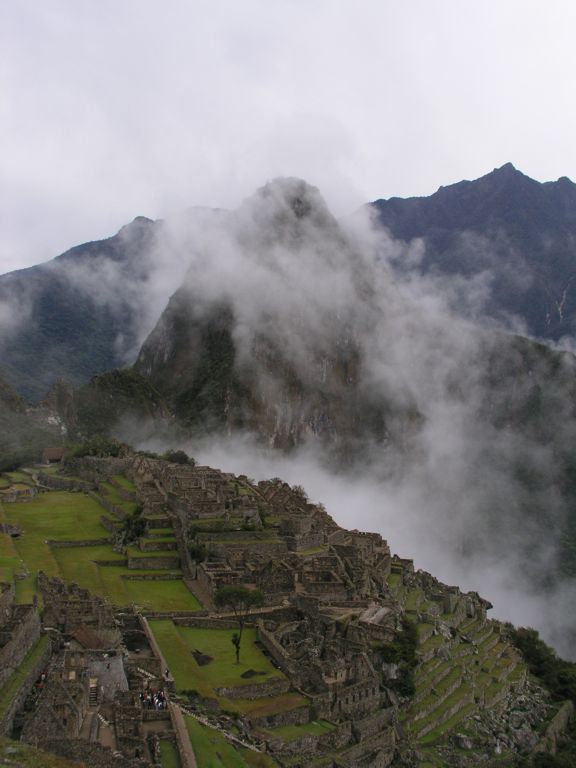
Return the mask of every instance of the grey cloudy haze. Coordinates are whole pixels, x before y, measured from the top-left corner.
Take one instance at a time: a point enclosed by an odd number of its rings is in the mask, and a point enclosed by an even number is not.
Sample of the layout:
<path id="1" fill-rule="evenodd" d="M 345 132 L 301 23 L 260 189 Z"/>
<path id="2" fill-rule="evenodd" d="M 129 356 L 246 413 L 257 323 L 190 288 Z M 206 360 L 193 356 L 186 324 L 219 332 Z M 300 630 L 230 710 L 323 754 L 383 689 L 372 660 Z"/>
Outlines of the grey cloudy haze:
<path id="1" fill-rule="evenodd" d="M 279 175 L 300 176 L 319 187 L 335 214 L 345 214 L 370 198 L 432 194 L 440 185 L 481 175 L 508 161 L 540 181 L 576 175 L 573 139 L 576 132 L 576 104 L 572 97 L 575 56 L 576 5 L 570 0 L 507 0 L 503 3 L 464 3 L 459 0 L 414 0 L 403 4 L 382 0 L 173 0 L 162 4 L 153 0 L 22 0 L 0 3 L 0 272 L 48 259 L 76 243 L 107 236 L 138 214 L 159 218 L 193 205 L 232 207 L 267 180 Z"/>

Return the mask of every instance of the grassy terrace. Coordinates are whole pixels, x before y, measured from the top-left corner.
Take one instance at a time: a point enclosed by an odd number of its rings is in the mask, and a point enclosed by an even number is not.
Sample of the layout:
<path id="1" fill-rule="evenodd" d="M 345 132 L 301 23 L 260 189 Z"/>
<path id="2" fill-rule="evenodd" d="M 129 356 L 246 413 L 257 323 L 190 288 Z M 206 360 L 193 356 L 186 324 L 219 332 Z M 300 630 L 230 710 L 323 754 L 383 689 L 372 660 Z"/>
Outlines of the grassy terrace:
<path id="1" fill-rule="evenodd" d="M 106 500 L 107 499 L 126 514 L 129 515 L 133 513 L 137 506 L 137 502 L 127 501 L 121 497 L 116 487 L 110 483 L 102 483 L 101 486 L 104 490 Z"/>
<path id="2" fill-rule="evenodd" d="M 294 741 L 307 736 L 320 736 L 331 732 L 335 729 L 335 725 L 326 721 L 315 721 L 301 725 L 290 725 L 282 726 L 272 729 L 259 729 L 264 735 L 281 738 L 284 742 Z"/>
<path id="3" fill-rule="evenodd" d="M 215 697 L 214 687 L 237 687 L 266 681 L 273 677 L 284 679 L 284 675 L 276 669 L 255 644 L 257 630 L 250 628 L 244 630 L 239 664 L 235 663 L 234 648 L 231 641 L 234 630 L 204 629 L 177 626 L 169 619 L 150 620 L 150 626 L 161 648 L 179 689 L 195 689 L 207 697 Z M 201 666 L 192 655 L 193 650 L 213 659 Z M 254 670 L 261 674 L 246 679 L 240 676 L 249 670 Z"/>
<path id="4" fill-rule="evenodd" d="M 113 479 L 115 483 L 126 491 L 135 492 L 136 488 L 133 482 L 124 476 L 119 474 L 117 475 L 113 475 Z"/>
<path id="5" fill-rule="evenodd" d="M 178 558 L 178 553 L 174 550 L 163 550 L 143 551 L 135 546 L 128 546 L 126 550 L 128 557 L 136 559 L 163 558 L 169 557 L 170 558 Z M 175 541 L 173 537 L 170 541 Z"/>
<path id="6" fill-rule="evenodd" d="M 34 593 L 35 576 L 38 570 L 42 570 L 49 575 L 56 576 L 61 575 L 58 563 L 54 555 L 55 551 L 47 543 L 49 539 L 73 541 L 102 538 L 110 536 L 100 523 L 101 507 L 87 495 L 62 492 L 41 493 L 29 502 L 5 504 L 0 507 L 0 517 L 3 521 L 20 527 L 24 535 L 16 539 L 12 539 L 13 548 L 17 556 L 24 564 L 24 568 L 18 568 L 20 572 L 28 571 L 26 578 L 17 582 L 17 598 L 19 602 L 30 602 Z M 1 534 L 0 539 L 11 538 Z"/>
<path id="7" fill-rule="evenodd" d="M 80 768 L 79 764 L 53 754 L 43 752 L 20 741 L 13 741 L 7 738 L 0 738 L 0 753 L 9 755 L 9 758 L 3 760 L 3 765 L 15 768 Z M 7 748 L 11 750 L 8 754 Z"/>
<path id="8" fill-rule="evenodd" d="M 9 478 L 12 483 L 22 482 L 23 483 L 31 484 L 32 480 L 31 471 L 15 470 L 17 471 L 13 471 L 4 473 L 4 476 Z"/>
<path id="9" fill-rule="evenodd" d="M 178 627 L 169 619 L 150 619 L 150 627 L 156 638 L 176 683 L 177 691 L 195 690 L 204 698 L 217 699 L 221 708 L 228 711 L 261 716 L 298 708 L 307 704 L 307 700 L 300 695 L 287 693 L 277 696 L 251 700 L 243 699 L 228 699 L 217 696 L 214 689 L 224 687 L 234 688 L 266 682 L 272 679 L 285 679 L 283 673 L 276 669 L 256 644 L 256 629 L 244 629 L 239 665 L 235 663 L 234 649 L 231 640 L 234 630 L 202 629 Z M 193 650 L 211 659 L 208 663 L 200 664 L 193 655 Z M 252 670 L 259 674 L 244 678 L 240 675 Z"/>
<path id="10" fill-rule="evenodd" d="M 274 768 L 278 764 L 269 756 L 262 753 L 256 753 L 247 749 L 238 749 L 225 739 L 221 732 L 212 728 L 205 726 L 190 716 L 186 716 L 185 720 L 188 733 L 196 758 L 198 766 L 202 768 Z"/>
<path id="11" fill-rule="evenodd" d="M 160 759 L 162 768 L 181 768 L 181 762 L 179 756 L 178 750 L 173 742 L 167 739 L 162 739 L 160 742 Z"/>
<path id="12" fill-rule="evenodd" d="M 10 676 L 0 692 L 0 718 L 5 714 L 28 674 L 29 674 L 42 655 L 49 643 L 49 638 L 45 636 L 40 638 L 30 650 L 17 670 Z"/>
<path id="13" fill-rule="evenodd" d="M 51 576 L 58 576 L 69 582 L 73 581 L 119 606 L 126 606 L 133 602 L 147 609 L 157 611 L 194 611 L 200 608 L 199 603 L 181 580 L 151 581 L 132 581 L 122 577 L 129 576 L 160 575 L 173 574 L 181 577 L 181 570 L 150 570 L 130 569 L 126 568 L 126 557 L 113 551 L 111 544 L 93 546 L 51 547 L 47 541 L 77 541 L 107 538 L 110 533 L 99 523 L 103 513 L 102 507 L 87 494 L 53 491 L 40 494 L 28 502 L 0 505 L 0 521 L 18 525 L 24 533 L 17 540 L 0 533 L 0 555 L 2 563 L 0 575 L 9 581 L 14 573 L 27 574 L 25 578 L 16 581 L 17 602 L 30 603 L 35 592 L 36 571 L 41 570 Z M 99 565 L 97 561 L 114 561 L 117 565 Z"/>

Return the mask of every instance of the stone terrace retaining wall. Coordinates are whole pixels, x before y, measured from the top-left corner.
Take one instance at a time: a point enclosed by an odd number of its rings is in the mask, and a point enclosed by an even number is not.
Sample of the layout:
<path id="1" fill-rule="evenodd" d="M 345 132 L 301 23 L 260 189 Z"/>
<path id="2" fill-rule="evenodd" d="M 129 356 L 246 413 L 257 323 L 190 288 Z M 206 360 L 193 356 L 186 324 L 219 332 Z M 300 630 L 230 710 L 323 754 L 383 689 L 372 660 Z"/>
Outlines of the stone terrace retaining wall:
<path id="1" fill-rule="evenodd" d="M 298 725 L 307 724 L 310 720 L 310 706 L 304 705 L 298 708 L 264 716 L 255 716 L 249 713 L 246 717 L 251 723 L 253 727 L 273 728 L 288 725 Z"/>
<path id="2" fill-rule="evenodd" d="M 109 518 L 103 515 L 100 518 L 100 524 L 107 530 L 112 534 L 116 534 L 118 530 L 118 525 L 115 525 L 113 521 Z"/>
<path id="3" fill-rule="evenodd" d="M 16 606 L 11 620 L 0 633 L 0 686 L 5 682 L 20 664 L 30 649 L 40 637 L 40 619 L 36 607 L 31 606 Z"/>
<path id="4" fill-rule="evenodd" d="M 365 740 L 383 732 L 387 726 L 393 725 L 396 712 L 394 708 L 390 708 L 381 710 L 361 720 L 357 720 L 352 723 L 352 729 L 355 736 L 358 741 Z"/>
<path id="5" fill-rule="evenodd" d="M 120 520 L 125 520 L 127 516 L 125 512 L 120 508 L 115 505 L 111 502 L 104 496 L 96 493 L 90 490 L 89 495 L 105 509 Z"/>
<path id="6" fill-rule="evenodd" d="M 113 543 L 113 539 L 110 537 L 103 537 L 103 538 L 84 540 L 48 540 L 48 545 L 52 548 L 64 548 L 87 547 L 106 545 Z"/>
<path id="7" fill-rule="evenodd" d="M 177 574 L 168 573 L 164 574 L 126 574 L 122 575 L 123 580 L 138 581 L 159 581 L 182 580 L 182 577 Z"/>
<path id="8" fill-rule="evenodd" d="M 571 724 L 574 720 L 574 704 L 570 701 L 566 701 L 561 706 L 548 725 L 543 738 L 536 747 L 534 751 L 541 752 L 551 752 L 555 754 L 558 740 L 565 734 Z"/>
<path id="9" fill-rule="evenodd" d="M 4 582 L 0 583 L 0 627 L 7 623 L 10 619 L 12 607 L 15 601 L 15 587 L 14 580 L 10 582 Z"/>
<path id="10" fill-rule="evenodd" d="M 290 681 L 278 678 L 274 678 L 265 682 L 233 687 L 215 688 L 217 695 L 223 697 L 231 699 L 250 699 L 250 700 L 263 698 L 269 696 L 278 696 L 288 692 L 290 688 Z"/>
<path id="11" fill-rule="evenodd" d="M 91 768 L 150 768 L 150 764 L 147 760 L 135 758 L 131 759 L 124 755 L 119 756 L 112 749 L 79 739 L 52 739 L 43 743 L 42 747 L 48 751 L 70 760 L 76 761 Z"/>
<path id="12" fill-rule="evenodd" d="M 180 617 L 175 616 L 173 623 L 178 626 L 191 627 L 201 629 L 217 629 L 238 630 L 238 622 L 230 619 L 204 618 L 201 614 L 199 615 Z M 207 615 L 205 611 L 203 615 Z"/>
<path id="13" fill-rule="evenodd" d="M 88 492 L 93 489 L 94 484 L 88 481 L 73 478 L 61 477 L 57 475 L 53 475 L 40 472 L 38 478 L 41 484 L 53 490 L 77 491 Z"/>
<path id="14" fill-rule="evenodd" d="M 52 653 L 52 648 L 50 642 L 47 642 L 44 650 L 36 662 L 22 682 L 18 691 L 12 700 L 9 706 L 0 720 L 0 735 L 7 735 L 11 731 L 14 719 L 17 713 L 22 707 L 33 685 L 46 666 Z"/>
<path id="15" fill-rule="evenodd" d="M 279 753 L 283 755 L 303 755 L 318 752 L 321 748 L 328 749 L 339 749 L 350 742 L 352 735 L 352 723 L 348 721 L 339 725 L 332 731 L 321 734 L 305 734 L 300 738 L 285 742 L 279 740 L 271 745 L 271 751 Z"/>
<path id="16" fill-rule="evenodd" d="M 394 727 L 390 727 L 385 731 L 366 742 L 361 743 L 352 747 L 341 754 L 347 765 L 355 765 L 359 764 L 362 758 L 368 755 L 372 752 L 373 756 L 369 764 L 371 768 L 388 768 L 393 762 L 395 755 L 396 731 Z"/>
<path id="17" fill-rule="evenodd" d="M 289 676 L 293 673 L 293 664 L 284 651 L 282 647 L 277 641 L 272 634 L 265 629 L 261 620 L 257 621 L 257 629 L 258 639 L 262 644 L 279 667 L 283 671 Z"/>
<path id="18" fill-rule="evenodd" d="M 435 720 L 418 730 L 417 734 L 417 738 L 421 738 L 431 731 L 437 728 L 448 720 L 462 708 L 468 704 L 473 702 L 473 697 L 472 693 L 469 693 L 456 702 L 449 708 L 442 712 Z"/>
<path id="19" fill-rule="evenodd" d="M 148 557 L 142 556 L 134 557 L 128 556 L 128 569 L 147 569 L 151 570 L 164 569 L 178 569 L 180 566 L 180 558 L 176 556 L 154 557 Z"/>

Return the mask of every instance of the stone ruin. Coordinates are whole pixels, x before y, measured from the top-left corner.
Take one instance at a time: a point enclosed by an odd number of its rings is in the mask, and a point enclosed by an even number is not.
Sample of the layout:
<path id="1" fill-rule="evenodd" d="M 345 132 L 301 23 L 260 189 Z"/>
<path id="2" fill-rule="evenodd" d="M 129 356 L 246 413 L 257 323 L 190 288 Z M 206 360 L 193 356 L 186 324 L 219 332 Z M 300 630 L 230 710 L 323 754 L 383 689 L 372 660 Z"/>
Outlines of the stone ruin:
<path id="1" fill-rule="evenodd" d="M 341 529 L 320 505 L 310 504 L 303 492 L 277 479 L 258 483 L 207 467 L 175 464 L 141 455 L 113 460 L 91 458 L 74 462 L 74 473 L 96 488 L 120 472 L 132 480 L 146 521 L 173 529 L 185 582 L 204 605 L 204 616 L 163 614 L 184 625 L 217 626 L 221 620 L 213 605 L 217 589 L 232 584 L 262 590 L 265 605 L 249 618 L 261 648 L 288 679 L 244 688 L 255 696 L 273 696 L 290 689 L 305 697 L 308 705 L 271 714 L 244 717 L 239 725 L 245 738 L 271 754 L 280 766 L 286 761 L 294 768 L 319 760 L 322 765 L 387 767 L 395 760 L 408 766 L 415 758 L 410 746 L 460 713 L 512 711 L 522 698 L 534 703 L 529 715 L 536 724 L 545 721 L 549 709 L 544 696 L 533 687 L 517 654 L 507 642 L 501 625 L 486 619 L 490 604 L 478 595 L 444 585 L 429 574 L 415 570 L 412 561 L 393 556 L 381 535 Z M 27 741 L 102 768 L 118 764 L 138 766 L 158 764 L 158 738 L 172 740 L 184 755 L 182 727 L 173 704 L 164 709 L 146 707 L 146 690 L 165 691 L 166 700 L 176 701 L 173 681 L 165 677 L 160 654 L 144 617 L 133 612 L 117 613 L 109 603 L 76 586 L 39 574 L 38 581 L 44 605 L 43 625 L 51 640 L 51 661 L 46 661 L 16 724 Z M 40 637 L 40 625 L 35 606 L 14 606 L 13 586 L 7 584 L 0 595 L 0 656 L 15 669 L 22 659 L 19 647 L 30 648 Z M 400 638 L 407 618 L 419 627 L 415 663 L 422 672 L 412 695 L 397 688 L 404 662 L 390 661 L 388 655 Z M 275 730 L 282 725 L 307 725 L 322 719 L 331 725 L 327 732 L 284 741 Z M 510 724 L 508 749 L 517 752 L 526 733 L 521 738 Z M 196 716 L 195 706 L 210 708 L 211 703 L 194 700 L 179 703 Z M 488 745 L 493 737 L 488 725 L 476 729 Z M 222 696 L 235 696 L 234 689 L 221 689 Z"/>

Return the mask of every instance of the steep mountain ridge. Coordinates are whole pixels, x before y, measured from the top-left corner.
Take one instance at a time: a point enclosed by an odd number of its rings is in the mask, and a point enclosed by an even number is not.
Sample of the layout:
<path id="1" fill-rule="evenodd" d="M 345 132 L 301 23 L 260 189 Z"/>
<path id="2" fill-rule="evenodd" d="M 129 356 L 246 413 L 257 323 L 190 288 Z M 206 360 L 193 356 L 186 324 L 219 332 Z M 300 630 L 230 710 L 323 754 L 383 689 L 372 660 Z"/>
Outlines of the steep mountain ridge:
<path id="1" fill-rule="evenodd" d="M 143 339 L 156 322 L 169 297 L 181 282 L 197 238 L 204 235 L 221 214 L 209 209 L 193 208 L 172 219 L 168 223 L 139 216 L 110 238 L 77 246 L 46 263 L 0 276 L 0 353 L 4 377 L 23 397 L 38 402 L 57 379 L 64 379 L 74 386 L 81 386 L 95 375 L 133 362 Z"/>
<path id="2" fill-rule="evenodd" d="M 227 230 L 192 268 L 143 346 L 134 368 L 161 393 L 178 422 L 186 424 L 194 436 L 251 433 L 264 445 L 288 449 L 314 446 L 322 460 L 353 478 L 355 472 L 369 474 L 389 506 L 392 500 L 418 523 L 430 544 L 462 562 L 479 562 L 506 570 L 542 595 L 576 574 L 574 430 L 576 423 L 576 373 L 574 357 L 515 335 L 482 329 L 461 319 L 427 282 L 378 260 L 379 250 L 365 246 L 371 232 L 358 234 L 326 216 L 316 190 L 297 180 L 278 180 L 266 186 L 229 217 Z M 573 621 L 561 609 L 562 643 L 572 643 Z"/>
<path id="3" fill-rule="evenodd" d="M 556 340 L 573 335 L 576 328 L 576 185 L 564 176 L 555 182 L 539 183 L 507 164 L 476 180 L 460 182 L 440 189 L 430 197 L 381 199 L 370 204 L 380 224 L 389 230 L 392 236 L 408 241 L 421 237 L 425 247 L 418 271 L 424 274 L 438 274 L 445 277 L 484 275 L 489 282 L 490 296 L 480 315 L 497 319 L 513 330 L 523 323 L 528 334 L 544 339 Z M 471 309 L 461 302 L 459 309 L 466 315 Z"/>
<path id="4" fill-rule="evenodd" d="M 281 179 L 266 185 L 235 214 L 217 247 L 234 253 L 231 271 L 208 277 L 193 266 L 142 348 L 134 369 L 148 378 L 171 403 L 176 417 L 197 429 L 231 431 L 242 427 L 258 433 L 273 446 L 290 449 L 314 435 L 348 450 L 355 439 L 368 437 L 382 441 L 394 427 L 394 417 L 378 393 L 371 393 L 361 382 L 366 352 L 361 338 L 379 312 L 367 264 L 351 245 L 316 190 L 298 179 Z M 417 417 L 413 404 L 399 405 L 395 407 Z"/>

